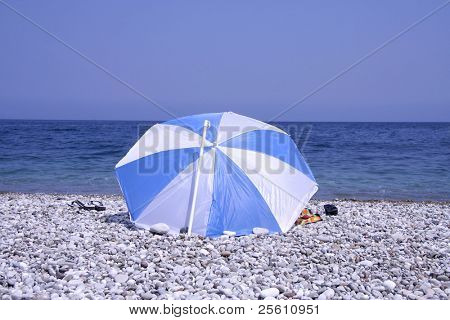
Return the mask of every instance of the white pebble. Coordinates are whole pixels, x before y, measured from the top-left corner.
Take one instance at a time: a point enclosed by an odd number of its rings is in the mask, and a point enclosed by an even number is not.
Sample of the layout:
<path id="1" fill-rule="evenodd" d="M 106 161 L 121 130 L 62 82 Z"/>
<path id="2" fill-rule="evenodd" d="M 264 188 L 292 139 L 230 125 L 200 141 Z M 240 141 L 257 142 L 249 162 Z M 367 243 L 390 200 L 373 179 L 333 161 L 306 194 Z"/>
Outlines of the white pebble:
<path id="1" fill-rule="evenodd" d="M 393 290 L 396 286 L 396 285 L 393 281 L 389 280 L 387 280 L 383 282 L 384 287 L 388 290 Z"/>
<path id="2" fill-rule="evenodd" d="M 255 227 L 256 228 L 252 228 L 254 229 L 252 230 L 254 234 L 259 235 L 265 235 L 269 233 L 269 230 L 265 228 Z"/>
<path id="3" fill-rule="evenodd" d="M 268 297 L 276 297 L 280 294 L 279 289 L 275 288 L 271 288 L 263 290 L 262 290 L 260 294 L 260 297 L 264 299 Z"/>
<path id="4" fill-rule="evenodd" d="M 163 223 L 159 223 L 152 225 L 149 227 L 149 231 L 156 234 L 163 235 L 168 233 L 170 229 L 168 225 Z"/>

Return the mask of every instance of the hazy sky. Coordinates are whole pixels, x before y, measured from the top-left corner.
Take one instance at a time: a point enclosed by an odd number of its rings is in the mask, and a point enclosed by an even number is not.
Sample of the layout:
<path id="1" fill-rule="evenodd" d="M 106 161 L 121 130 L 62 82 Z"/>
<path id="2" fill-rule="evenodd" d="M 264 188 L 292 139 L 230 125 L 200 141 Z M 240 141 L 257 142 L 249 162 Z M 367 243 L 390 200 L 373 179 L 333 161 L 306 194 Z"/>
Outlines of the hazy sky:
<path id="1" fill-rule="evenodd" d="M 0 0 L 0 118 L 67 119 L 112 119 L 135 120 L 169 119 L 168 115 L 49 36 L 6 7 L 2 2 L 6 2 L 35 22 L 177 116 L 207 112 L 232 111 L 269 121 L 275 115 L 446 1 L 442 0 L 348 1 L 229 1 L 34 1 Z M 315 121 L 450 121 L 450 4 L 443 9 L 285 115 L 280 120 Z"/>

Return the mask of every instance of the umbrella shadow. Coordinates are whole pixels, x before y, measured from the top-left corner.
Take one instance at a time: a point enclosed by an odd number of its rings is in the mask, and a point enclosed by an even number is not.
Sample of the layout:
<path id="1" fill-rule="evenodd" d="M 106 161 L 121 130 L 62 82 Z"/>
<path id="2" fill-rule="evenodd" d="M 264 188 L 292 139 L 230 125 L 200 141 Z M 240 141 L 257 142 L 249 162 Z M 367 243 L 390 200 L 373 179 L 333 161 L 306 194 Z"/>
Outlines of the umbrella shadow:
<path id="1" fill-rule="evenodd" d="M 126 227 L 127 229 L 132 230 L 137 230 L 136 226 L 130 221 L 130 217 L 128 212 L 122 212 L 115 213 L 106 217 L 105 220 L 106 223 L 119 224 L 120 224 Z"/>

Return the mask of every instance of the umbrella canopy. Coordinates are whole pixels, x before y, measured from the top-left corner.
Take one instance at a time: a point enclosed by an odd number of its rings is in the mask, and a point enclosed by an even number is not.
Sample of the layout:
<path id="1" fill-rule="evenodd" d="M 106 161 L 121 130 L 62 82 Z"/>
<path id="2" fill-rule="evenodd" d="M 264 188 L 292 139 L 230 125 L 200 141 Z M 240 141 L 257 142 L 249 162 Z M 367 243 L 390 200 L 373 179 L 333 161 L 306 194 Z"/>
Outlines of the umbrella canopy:
<path id="1" fill-rule="evenodd" d="M 132 222 L 141 227 L 148 228 L 154 224 L 163 223 L 168 224 L 171 233 L 178 233 L 182 229 L 187 227 L 191 233 L 208 236 L 220 236 L 225 231 L 232 231 L 239 235 L 251 234 L 254 227 L 266 228 L 271 232 L 285 232 L 290 229 L 303 208 L 319 188 L 310 169 L 289 135 L 278 128 L 256 120 L 230 112 L 196 115 L 172 120 L 152 126 L 139 140 L 116 166 L 116 174 L 127 204 Z"/>

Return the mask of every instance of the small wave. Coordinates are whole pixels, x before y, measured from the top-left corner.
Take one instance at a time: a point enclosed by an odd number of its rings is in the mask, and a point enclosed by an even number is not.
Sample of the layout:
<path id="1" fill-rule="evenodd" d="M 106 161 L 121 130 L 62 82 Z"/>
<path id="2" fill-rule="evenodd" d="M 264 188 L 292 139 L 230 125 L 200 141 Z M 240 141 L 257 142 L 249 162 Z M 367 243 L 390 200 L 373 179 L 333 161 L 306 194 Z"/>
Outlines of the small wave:
<path id="1" fill-rule="evenodd" d="M 76 128 L 53 128 L 48 131 L 57 132 L 79 132 L 80 130 Z"/>

